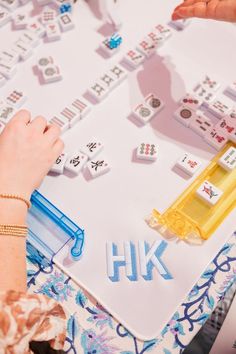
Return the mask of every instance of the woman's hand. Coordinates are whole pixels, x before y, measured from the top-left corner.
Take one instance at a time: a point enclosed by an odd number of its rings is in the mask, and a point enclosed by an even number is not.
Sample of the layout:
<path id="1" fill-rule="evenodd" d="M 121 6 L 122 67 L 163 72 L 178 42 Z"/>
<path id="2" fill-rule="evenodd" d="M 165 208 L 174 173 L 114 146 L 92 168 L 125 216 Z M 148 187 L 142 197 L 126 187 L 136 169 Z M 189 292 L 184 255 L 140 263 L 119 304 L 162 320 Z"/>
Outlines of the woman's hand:
<path id="1" fill-rule="evenodd" d="M 226 21 L 231 22 L 236 22 L 236 0 L 186 0 L 173 11 L 172 18 L 173 20 L 184 19 L 194 17 L 209 19 Z"/>
<path id="2" fill-rule="evenodd" d="M 23 110 L 18 112 L 6 127 L 0 136 L 0 193 L 16 194 L 29 199 L 34 189 L 38 187 L 54 162 L 61 153 L 64 147 L 62 140 L 59 138 L 60 130 L 57 126 L 47 126 L 47 122 L 45 118 L 41 117 L 37 117 L 31 121 L 31 117 L 28 111 Z"/>

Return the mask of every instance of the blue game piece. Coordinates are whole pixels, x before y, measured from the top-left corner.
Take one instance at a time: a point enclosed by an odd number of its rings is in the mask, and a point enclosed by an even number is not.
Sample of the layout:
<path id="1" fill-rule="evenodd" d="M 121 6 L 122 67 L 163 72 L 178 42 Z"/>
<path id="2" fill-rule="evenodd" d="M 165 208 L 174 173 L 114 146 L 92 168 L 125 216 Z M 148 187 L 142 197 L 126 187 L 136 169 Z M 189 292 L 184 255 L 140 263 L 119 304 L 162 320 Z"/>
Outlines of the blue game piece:
<path id="1" fill-rule="evenodd" d="M 111 49 L 114 49 L 120 46 L 122 42 L 122 37 L 117 33 L 116 33 L 112 35 L 109 40 L 108 44 Z"/>
<path id="2" fill-rule="evenodd" d="M 61 14 L 65 13 L 70 12 L 72 11 L 72 7 L 70 3 L 65 3 L 61 5 L 59 9 Z"/>

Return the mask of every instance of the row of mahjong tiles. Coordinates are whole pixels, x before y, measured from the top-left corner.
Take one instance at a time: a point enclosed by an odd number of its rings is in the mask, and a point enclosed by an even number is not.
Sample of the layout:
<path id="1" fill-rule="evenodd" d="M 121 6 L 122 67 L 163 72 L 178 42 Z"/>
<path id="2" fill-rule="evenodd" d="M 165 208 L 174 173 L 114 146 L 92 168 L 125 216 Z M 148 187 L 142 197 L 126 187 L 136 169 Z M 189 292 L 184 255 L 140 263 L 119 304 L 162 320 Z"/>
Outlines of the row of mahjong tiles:
<path id="1" fill-rule="evenodd" d="M 206 73 L 220 82 L 222 89 L 232 83 L 235 58 L 228 43 L 236 36 L 234 26 L 193 21 L 182 32 L 174 30 L 172 35 L 161 48 L 135 70 L 127 69 L 127 78 L 98 104 L 92 104 L 90 113 L 62 135 L 66 146 L 65 153 L 72 153 L 85 148 L 93 137 L 105 147 L 97 156 L 104 155 L 111 165 L 110 171 L 102 177 L 91 179 L 86 168 L 77 177 L 68 173 L 47 176 L 40 190 L 43 194 L 85 230 L 86 244 L 83 257 L 77 263 L 69 258 L 69 245 L 64 247 L 54 258 L 55 262 L 91 293 L 134 334 L 143 339 L 155 337 L 219 249 L 227 240 L 235 226 L 235 212 L 231 214 L 208 241 L 197 248 L 182 242 L 169 241 L 147 226 L 144 220 L 154 207 L 163 212 L 197 177 L 207 166 L 216 152 L 200 136 L 173 117 L 179 106 L 181 97 L 190 92 Z M 136 47 L 137 43 L 158 23 L 168 23 L 171 10 L 177 1 L 164 6 L 160 0 L 150 0 L 148 6 L 144 0 L 138 2 L 133 0 L 120 6 L 123 26 L 120 31 L 123 41 L 119 51 L 110 58 L 105 58 L 96 51 L 109 33 L 100 20 L 92 15 L 85 2 L 76 3 L 73 18 L 75 29 L 64 34 L 60 41 L 38 46 L 33 56 L 24 63 L 19 64 L 20 70 L 2 89 L 2 97 L 6 97 L 10 91 L 19 88 L 29 96 L 25 106 L 35 115 L 40 113 L 50 118 L 60 112 L 77 97 L 81 96 L 94 81 L 122 59 L 128 50 Z M 53 57 L 63 74 L 63 80 L 47 85 L 41 85 L 33 68 L 40 58 Z M 141 126 L 131 113 L 133 109 L 144 102 L 151 92 L 159 97 L 165 106 L 152 120 Z M 202 163 L 193 177 L 176 170 L 175 165 L 187 153 Z M 146 144 L 150 142 L 157 145 L 157 162 L 137 160 L 136 149 L 140 143 Z M 222 59 L 215 44 L 209 45 L 215 37 L 222 38 L 222 50 L 227 60 L 227 67 L 222 68 Z M 109 262 L 119 256 L 121 261 L 132 260 L 127 267 L 113 268 L 114 263 Z M 147 252 L 156 265 L 151 273 L 147 266 Z M 17 35 L 7 25 L 0 30 L 12 37 Z M 2 45 L 8 45 L 5 36 Z M 215 125 L 219 119 L 212 117 Z M 224 97 L 226 104 L 232 101 Z M 132 309 L 129 304 L 132 298 Z"/>

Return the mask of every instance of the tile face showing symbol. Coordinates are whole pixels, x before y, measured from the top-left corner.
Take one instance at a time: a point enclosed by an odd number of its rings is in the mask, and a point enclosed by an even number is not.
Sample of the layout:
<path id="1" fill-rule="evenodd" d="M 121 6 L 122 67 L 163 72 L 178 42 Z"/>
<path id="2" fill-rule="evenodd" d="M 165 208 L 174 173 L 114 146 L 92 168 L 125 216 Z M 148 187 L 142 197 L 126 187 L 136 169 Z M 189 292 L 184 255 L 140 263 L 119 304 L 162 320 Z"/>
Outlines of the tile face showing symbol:
<path id="1" fill-rule="evenodd" d="M 13 50 L 17 52 L 15 53 L 18 53 L 21 60 L 25 61 L 26 60 L 33 54 L 33 52 L 32 48 L 23 41 L 20 39 L 17 41 L 16 41 L 13 47 Z"/>
<path id="2" fill-rule="evenodd" d="M 160 112 L 164 107 L 164 103 L 163 102 L 158 96 L 151 93 L 145 97 L 145 104 L 149 106 L 155 113 L 156 114 Z"/>
<path id="3" fill-rule="evenodd" d="M 221 132 L 223 131 L 217 131 L 217 130 L 213 128 L 210 132 L 209 130 L 204 137 L 204 139 L 206 142 L 217 150 L 219 150 L 225 146 L 228 140 L 227 136 L 226 135 Z"/>
<path id="4" fill-rule="evenodd" d="M 29 17 L 26 13 L 17 13 L 19 14 L 14 15 L 13 20 L 13 25 L 14 29 L 18 30 L 25 29 L 27 26 L 28 25 Z"/>
<path id="5" fill-rule="evenodd" d="M 196 119 L 196 115 L 195 111 L 185 106 L 180 106 L 176 111 L 174 114 L 174 118 L 187 127 L 189 127 L 191 122 L 192 122 L 195 117 Z"/>
<path id="6" fill-rule="evenodd" d="M 4 125 L 0 120 L 0 135 L 2 133 L 5 127 L 5 123 Z"/>
<path id="7" fill-rule="evenodd" d="M 103 83 L 99 80 L 98 80 L 87 90 L 90 96 L 91 96 L 97 101 L 101 101 L 108 95 L 109 91 Z"/>
<path id="8" fill-rule="evenodd" d="M 182 158 L 177 161 L 176 166 L 182 170 L 189 175 L 192 176 L 198 171 L 202 164 L 202 162 L 194 156 L 188 153 L 185 153 Z"/>
<path id="9" fill-rule="evenodd" d="M 101 44 L 101 48 L 107 55 L 111 57 L 112 56 L 117 53 L 120 49 L 120 45 L 118 43 L 120 42 L 121 45 L 122 38 L 117 34 L 114 35 L 114 36 L 106 38 Z M 117 46 L 116 44 L 117 43 Z"/>
<path id="10" fill-rule="evenodd" d="M 71 105 L 75 111 L 76 110 L 80 115 L 81 120 L 83 118 L 89 113 L 91 109 L 91 105 L 85 99 L 81 98 L 75 98 L 71 104 Z"/>
<path id="11" fill-rule="evenodd" d="M 55 11 L 49 8 L 45 8 L 45 9 L 42 14 L 41 19 L 41 21 L 43 25 L 46 25 L 55 21 L 56 21 L 56 19 L 57 15 Z"/>
<path id="12" fill-rule="evenodd" d="M 7 124 L 12 118 L 16 112 L 14 108 L 10 105 L 4 102 L 1 102 L 0 105 L 0 120 L 5 124 Z"/>
<path id="13" fill-rule="evenodd" d="M 196 97 L 192 94 L 187 94 L 180 100 L 180 104 L 193 110 L 196 110 L 202 105 L 203 101 L 197 97 Z"/>
<path id="14" fill-rule="evenodd" d="M 38 61 L 37 66 L 40 70 L 45 68 L 45 67 L 53 64 L 54 65 L 55 63 L 53 57 L 49 56 L 47 57 L 41 57 Z"/>
<path id="15" fill-rule="evenodd" d="M 91 139 L 87 144 L 80 149 L 81 151 L 82 152 L 87 155 L 90 160 L 94 158 L 103 148 L 103 144 L 96 139 Z"/>
<path id="16" fill-rule="evenodd" d="M 135 49 L 130 49 L 125 55 L 123 59 L 125 63 L 129 65 L 132 68 L 136 68 L 144 62 L 145 58 L 145 56 L 141 53 Z"/>
<path id="17" fill-rule="evenodd" d="M 0 75 L 0 88 L 4 86 L 7 81 L 5 77 L 1 74 Z"/>
<path id="18" fill-rule="evenodd" d="M 160 47 L 164 42 L 165 40 L 165 36 L 160 33 L 160 32 L 155 29 L 154 30 L 150 32 L 147 34 L 147 38 L 149 38 L 153 43 L 156 48 Z"/>
<path id="19" fill-rule="evenodd" d="M 61 34 L 60 29 L 58 23 L 54 22 L 55 23 L 47 23 L 49 24 L 45 25 L 46 31 L 46 36 L 48 41 L 55 41 L 60 39 L 61 38 Z"/>
<path id="20" fill-rule="evenodd" d="M 232 135 L 236 130 L 236 120 L 233 118 L 229 118 L 231 117 L 227 116 L 223 118 L 216 124 L 215 128 L 218 130 L 223 132 L 229 139 L 231 134 Z"/>
<path id="21" fill-rule="evenodd" d="M 14 65 L 8 63 L 4 61 L 0 61 L 0 73 L 5 77 L 8 79 L 10 79 L 15 75 L 17 71 L 17 67 Z"/>
<path id="22" fill-rule="evenodd" d="M 196 195 L 202 200 L 208 204 L 208 205 L 213 206 L 217 203 L 222 196 L 224 192 L 209 182 L 205 180 L 196 192 Z"/>
<path id="23" fill-rule="evenodd" d="M 156 144 L 146 143 L 141 143 L 137 149 L 136 155 L 138 159 L 153 161 L 156 161 L 158 153 L 158 149 Z"/>
<path id="24" fill-rule="evenodd" d="M 211 131 L 213 127 L 213 123 L 206 117 L 204 115 L 196 114 L 196 115 L 190 123 L 190 124 L 189 128 L 202 137 L 204 137 L 205 136 L 207 132 Z"/>
<path id="25" fill-rule="evenodd" d="M 187 19 L 184 19 L 182 20 L 171 21 L 170 24 L 170 25 L 178 30 L 184 30 L 191 22 L 191 20 Z"/>
<path id="26" fill-rule="evenodd" d="M 123 67 L 118 64 L 114 65 L 109 71 L 112 75 L 113 74 L 117 82 L 117 84 L 119 84 L 124 80 L 127 78 L 127 72 Z"/>
<path id="27" fill-rule="evenodd" d="M 27 29 L 29 30 L 36 35 L 41 38 L 42 37 L 46 34 L 46 30 L 44 26 L 37 20 L 33 21 L 32 21 L 28 24 Z"/>
<path id="28" fill-rule="evenodd" d="M 71 172 L 76 175 L 78 175 L 81 171 L 82 169 L 85 165 L 88 159 L 88 157 L 84 154 L 81 152 L 77 152 L 73 154 L 67 159 L 65 166 L 65 169 Z"/>
<path id="29" fill-rule="evenodd" d="M 0 27 L 4 26 L 7 23 L 11 20 L 11 14 L 5 9 L 1 7 L 0 8 Z"/>
<path id="30" fill-rule="evenodd" d="M 230 147 L 220 159 L 219 158 L 218 164 L 222 167 L 227 171 L 229 172 L 233 171 L 236 167 L 236 148 L 234 147 Z"/>
<path id="31" fill-rule="evenodd" d="M 5 50 L 1 51 L 0 56 L 0 61 L 2 61 L 2 60 L 7 63 L 13 66 L 17 63 L 19 59 L 19 54 L 14 51 L 10 49 Z"/>
<path id="32" fill-rule="evenodd" d="M 29 46 L 34 47 L 38 46 L 40 44 L 40 40 L 39 37 L 30 31 L 28 30 L 29 31 L 24 31 L 20 38 L 21 39 Z"/>
<path id="33" fill-rule="evenodd" d="M 142 103 L 135 107 L 135 108 L 132 113 L 142 124 L 145 124 L 149 122 L 155 115 L 155 112 L 147 105 Z"/>
<path id="34" fill-rule="evenodd" d="M 141 42 L 137 45 L 136 49 L 148 58 L 156 52 L 156 46 L 153 41 L 149 38 L 147 37 L 140 41 Z"/>
<path id="35" fill-rule="evenodd" d="M 42 72 L 42 76 L 44 83 L 50 83 L 54 82 L 59 81 L 62 79 L 62 75 L 59 67 L 54 65 L 48 65 L 50 66 L 46 66 L 41 72 Z"/>
<path id="36" fill-rule="evenodd" d="M 69 127 L 72 128 L 80 119 L 80 113 L 74 109 L 73 108 L 72 106 L 67 106 L 60 112 L 60 116 L 61 116 L 66 119 L 67 119 L 69 123 Z"/>
<path id="37" fill-rule="evenodd" d="M 24 104 L 27 99 L 27 97 L 22 91 L 15 89 L 16 90 L 12 90 L 5 99 L 6 103 L 17 109 L 19 109 Z"/>
<path id="38" fill-rule="evenodd" d="M 215 92 L 211 90 L 207 90 L 205 86 L 201 85 L 199 85 L 194 91 L 194 95 L 199 99 L 203 101 L 206 105 L 213 101 L 215 98 Z"/>
<path id="39" fill-rule="evenodd" d="M 61 14 L 58 18 L 58 21 L 61 29 L 63 33 L 64 32 L 71 30 L 75 27 L 70 14 L 68 13 L 63 13 L 65 14 Z"/>
<path id="40" fill-rule="evenodd" d="M 220 88 L 220 83 L 213 79 L 207 75 L 206 75 L 201 82 L 201 85 L 207 90 L 209 90 L 215 92 Z"/>
<path id="41" fill-rule="evenodd" d="M 171 31 L 170 27 L 160 24 L 159 24 L 155 26 L 155 28 L 159 33 L 165 37 L 165 39 L 167 39 L 172 35 L 172 31 Z"/>
<path id="42" fill-rule="evenodd" d="M 233 82 L 233 83 L 226 88 L 226 91 L 230 93 L 230 94 L 236 98 L 236 81 Z"/>
<path id="43" fill-rule="evenodd" d="M 107 161 L 103 158 L 98 158 L 100 159 L 94 159 L 89 161 L 87 165 L 88 170 L 92 178 L 95 178 L 104 174 L 110 171 L 110 166 Z"/>
<path id="44" fill-rule="evenodd" d="M 0 0 L 0 6 L 2 6 L 6 8 L 7 10 L 11 11 L 15 10 L 18 6 L 19 4 L 18 0 Z"/>
<path id="45" fill-rule="evenodd" d="M 115 75 L 109 72 L 106 73 L 99 78 L 101 79 L 99 79 L 103 85 L 104 86 L 105 86 L 107 90 L 111 90 L 117 86 L 119 82 L 117 81 L 115 76 L 113 76 Z"/>
<path id="46" fill-rule="evenodd" d="M 62 153 L 57 159 L 51 168 L 50 171 L 58 174 L 63 174 L 64 170 L 64 168 L 66 161 L 68 157 L 66 153 Z"/>
<path id="47" fill-rule="evenodd" d="M 57 125 L 61 130 L 61 133 L 63 133 L 69 128 L 69 124 L 68 120 L 60 116 L 61 117 L 54 116 L 49 122 L 49 124 L 53 125 Z"/>
<path id="48" fill-rule="evenodd" d="M 220 119 L 229 113 L 229 112 L 232 107 L 230 107 L 224 103 L 219 100 L 215 100 L 211 103 L 209 103 L 208 108 L 208 110 L 218 118 Z"/>
<path id="49" fill-rule="evenodd" d="M 230 118 L 235 119 L 236 119 L 236 108 L 235 107 L 231 110 L 230 111 L 228 115 Z"/>

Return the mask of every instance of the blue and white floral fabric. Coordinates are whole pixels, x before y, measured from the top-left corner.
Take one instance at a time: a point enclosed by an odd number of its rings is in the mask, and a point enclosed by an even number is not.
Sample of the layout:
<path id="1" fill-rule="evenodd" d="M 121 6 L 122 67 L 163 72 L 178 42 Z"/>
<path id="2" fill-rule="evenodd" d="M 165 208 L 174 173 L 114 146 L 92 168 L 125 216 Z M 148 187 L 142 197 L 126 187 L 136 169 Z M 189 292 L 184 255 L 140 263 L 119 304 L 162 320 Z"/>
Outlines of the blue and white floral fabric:
<path id="1" fill-rule="evenodd" d="M 182 353 L 192 339 L 209 317 L 218 302 L 232 285 L 236 282 L 236 234 L 234 234 L 221 250 L 203 274 L 198 282 L 194 287 L 157 338 L 147 342 L 143 342 L 136 339 L 103 308 L 100 304 L 81 288 L 65 274 L 54 264 L 48 260 L 31 245 L 27 244 L 28 283 L 29 291 L 36 293 L 44 294 L 54 299 L 62 304 L 70 314 L 67 326 L 67 336 L 65 349 L 65 353 L 82 354 L 140 354 L 149 353 L 162 354 Z"/>

